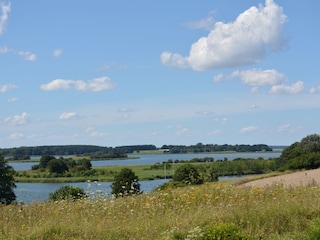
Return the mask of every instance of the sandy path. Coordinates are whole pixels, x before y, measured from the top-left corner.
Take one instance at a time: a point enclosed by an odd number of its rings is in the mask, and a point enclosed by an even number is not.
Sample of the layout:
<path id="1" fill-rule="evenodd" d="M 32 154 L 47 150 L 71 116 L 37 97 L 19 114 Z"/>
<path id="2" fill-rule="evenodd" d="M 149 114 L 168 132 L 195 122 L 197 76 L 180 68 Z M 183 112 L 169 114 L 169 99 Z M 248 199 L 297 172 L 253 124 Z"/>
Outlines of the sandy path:
<path id="1" fill-rule="evenodd" d="M 256 180 L 243 184 L 243 186 L 259 187 L 263 187 L 272 185 L 277 183 L 281 183 L 285 186 L 291 186 L 310 185 L 310 184 L 320 186 L 320 167 L 319 169 L 303 171 L 273 177 L 257 180 Z"/>

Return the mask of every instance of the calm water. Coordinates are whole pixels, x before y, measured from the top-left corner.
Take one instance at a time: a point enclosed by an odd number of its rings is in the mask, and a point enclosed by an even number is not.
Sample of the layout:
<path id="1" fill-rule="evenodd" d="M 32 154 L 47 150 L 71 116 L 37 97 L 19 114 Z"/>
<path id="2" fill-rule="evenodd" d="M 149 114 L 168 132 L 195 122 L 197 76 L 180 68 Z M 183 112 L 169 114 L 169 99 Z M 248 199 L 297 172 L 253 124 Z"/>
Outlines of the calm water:
<path id="1" fill-rule="evenodd" d="M 265 159 L 276 158 L 280 156 L 281 152 L 270 152 L 260 153 L 262 152 L 256 153 L 224 153 L 218 154 L 214 153 L 214 154 L 210 153 L 196 154 L 145 154 L 137 155 L 139 154 L 128 155 L 128 157 L 135 158 L 137 159 L 119 160 L 96 160 L 98 161 L 92 160 L 91 162 L 93 167 L 108 166 L 114 166 L 135 165 L 152 164 L 157 163 L 161 163 L 170 159 L 174 161 L 175 160 L 190 160 L 194 158 L 212 157 L 216 160 L 222 160 L 226 158 L 229 160 L 232 160 L 236 158 L 257 158 L 261 157 Z M 16 163 L 10 162 L 9 164 L 16 170 L 30 170 L 33 165 L 38 164 L 35 162 L 22 162 Z"/>
<path id="2" fill-rule="evenodd" d="M 16 183 L 17 187 L 15 190 L 15 193 L 17 197 L 17 201 L 22 201 L 25 203 L 29 203 L 34 201 L 38 202 L 45 201 L 48 199 L 50 193 L 54 192 L 59 188 L 63 186 L 69 185 L 70 186 L 83 188 L 84 190 L 90 194 L 97 193 L 101 193 L 105 195 L 107 194 L 111 194 L 111 182 L 81 182 L 79 183 Z M 140 189 L 145 193 L 150 192 L 158 186 L 168 181 L 170 181 L 165 179 L 160 180 L 146 181 L 138 181 L 141 184 Z"/>
<path id="3" fill-rule="evenodd" d="M 236 158 L 257 158 L 261 157 L 266 159 L 279 157 L 281 153 L 277 152 L 269 152 L 265 153 L 244 153 L 208 154 L 166 154 L 144 155 L 129 155 L 129 157 L 139 157 L 138 159 L 118 160 L 108 160 L 90 161 L 94 167 L 103 166 L 112 166 L 135 165 L 149 164 L 160 163 L 169 160 L 189 160 L 196 158 L 213 157 L 215 161 L 225 159 L 232 160 Z M 69 185 L 76 187 L 80 187 L 89 192 L 101 192 L 105 194 L 111 194 L 111 182 L 107 182 L 91 183 L 83 182 L 81 183 L 16 183 L 17 187 L 15 191 L 18 201 L 22 201 L 26 203 L 29 203 L 33 201 L 44 201 L 48 199 L 49 193 L 53 192 L 62 186 Z M 141 185 L 141 190 L 146 193 L 150 192 L 158 186 L 170 180 L 167 179 L 163 179 L 161 180 L 139 181 Z M 19 163 L 8 163 L 16 170 L 30 170 L 32 165 L 37 164 L 33 162 L 21 162 Z M 219 181 L 228 180 L 241 177 L 241 176 L 229 176 L 225 177 L 219 177 Z"/>
<path id="4" fill-rule="evenodd" d="M 93 194 L 97 193 L 105 195 L 111 195 L 111 186 L 112 182 L 82 182 L 80 183 L 16 183 L 17 187 L 15 190 L 16 197 L 18 202 L 23 201 L 24 203 L 39 202 L 46 201 L 51 193 L 55 191 L 59 188 L 63 186 L 69 185 L 70 186 L 83 188 L 86 192 L 94 196 Z M 169 181 L 171 179 L 163 179 L 159 180 L 139 181 L 141 185 L 140 188 L 144 193 L 149 193 L 157 187 L 164 183 Z M 222 176 L 224 177 L 219 177 L 219 181 L 223 181 L 236 179 L 248 176 Z"/>

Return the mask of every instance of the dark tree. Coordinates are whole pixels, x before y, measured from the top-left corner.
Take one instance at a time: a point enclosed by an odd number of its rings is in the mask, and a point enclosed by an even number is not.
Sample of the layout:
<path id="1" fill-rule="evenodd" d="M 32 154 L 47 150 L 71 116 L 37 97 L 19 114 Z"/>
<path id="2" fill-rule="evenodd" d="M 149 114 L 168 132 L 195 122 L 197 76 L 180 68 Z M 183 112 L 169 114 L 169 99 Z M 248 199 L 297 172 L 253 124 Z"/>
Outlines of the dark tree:
<path id="1" fill-rule="evenodd" d="M 91 161 L 88 159 L 81 159 L 77 161 L 77 165 L 84 166 L 82 167 L 86 170 L 90 170 L 92 167 Z"/>
<path id="2" fill-rule="evenodd" d="M 54 156 L 48 155 L 43 155 L 40 159 L 39 169 L 40 168 L 46 168 L 49 162 L 50 161 L 56 159 Z"/>
<path id="3" fill-rule="evenodd" d="M 115 175 L 114 180 L 111 187 L 112 187 L 112 194 L 116 196 L 116 197 L 129 195 L 138 194 L 140 193 L 140 183 L 138 182 L 138 178 L 132 170 L 127 168 L 123 168 L 119 173 Z"/>
<path id="4" fill-rule="evenodd" d="M 9 204 L 16 200 L 16 196 L 14 192 L 14 188 L 16 188 L 16 186 L 14 182 L 14 174 L 15 172 L 13 168 L 7 164 L 7 163 L 2 155 L 0 155 L 0 203 L 5 204 Z"/>
<path id="5" fill-rule="evenodd" d="M 303 169 L 301 168 L 311 169 L 320 167 L 320 162 L 318 158 L 320 154 L 320 135 L 316 134 L 305 136 L 300 142 L 296 142 L 289 146 L 288 148 L 284 149 L 280 157 L 276 160 L 276 164 L 277 168 L 284 169 Z"/>
<path id="6" fill-rule="evenodd" d="M 187 184 L 199 184 L 203 183 L 203 181 L 200 176 L 200 175 L 197 170 L 196 167 L 191 164 L 186 164 L 181 166 L 175 171 L 175 172 L 173 176 L 173 181 L 183 182 Z"/>
<path id="7" fill-rule="evenodd" d="M 49 171 L 50 172 L 59 173 L 63 173 L 67 171 L 68 171 L 68 167 L 65 160 L 61 159 L 53 159 L 48 162 L 47 167 Z"/>
<path id="8" fill-rule="evenodd" d="M 65 199 L 72 199 L 72 200 L 76 199 L 80 199 L 86 196 L 83 189 L 78 187 L 68 186 L 62 186 L 54 192 L 49 194 L 49 201 L 57 201 Z"/>

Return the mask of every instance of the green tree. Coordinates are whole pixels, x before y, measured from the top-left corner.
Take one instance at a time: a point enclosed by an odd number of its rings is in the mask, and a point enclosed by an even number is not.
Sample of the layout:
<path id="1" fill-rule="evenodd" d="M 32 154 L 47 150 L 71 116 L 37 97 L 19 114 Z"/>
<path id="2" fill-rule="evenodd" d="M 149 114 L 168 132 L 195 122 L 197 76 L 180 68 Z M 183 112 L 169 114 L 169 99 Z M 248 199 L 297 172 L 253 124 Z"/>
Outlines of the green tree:
<path id="1" fill-rule="evenodd" d="M 308 156 L 309 154 L 316 153 L 320 153 L 320 135 L 316 134 L 305 136 L 300 142 L 296 142 L 289 146 L 288 148 L 284 149 L 280 157 L 276 161 L 276 167 L 282 169 L 289 169 L 287 168 L 295 169 L 308 168 L 308 169 L 312 168 L 316 168 L 320 167 L 319 161 L 314 161 L 314 156 Z"/>
<path id="2" fill-rule="evenodd" d="M 40 159 L 39 168 L 44 168 L 42 169 L 46 168 L 49 162 L 50 161 L 56 159 L 54 156 L 48 155 L 43 155 Z"/>
<path id="3" fill-rule="evenodd" d="M 77 165 L 84 166 L 82 167 L 86 170 L 90 170 L 92 167 L 91 161 L 88 159 L 81 159 L 77 161 Z"/>
<path id="4" fill-rule="evenodd" d="M 183 182 L 187 184 L 199 184 L 203 183 L 203 181 L 200 176 L 200 175 L 197 170 L 196 167 L 191 164 L 188 163 L 181 166 L 176 170 L 173 176 L 173 181 Z"/>
<path id="5" fill-rule="evenodd" d="M 83 189 L 78 187 L 69 186 L 67 185 L 68 186 L 63 186 L 58 189 L 54 192 L 49 194 L 49 201 L 57 201 L 65 199 L 73 199 L 71 200 L 80 199 L 84 197 L 85 197 L 85 193 Z"/>
<path id="6" fill-rule="evenodd" d="M 114 176 L 114 180 L 111 187 L 112 189 L 112 194 L 116 196 L 116 197 L 129 195 L 138 194 L 140 193 L 140 183 L 138 182 L 138 178 L 132 170 L 128 168 L 122 168 L 119 173 Z"/>
<path id="7" fill-rule="evenodd" d="M 63 159 L 53 159 L 48 162 L 47 167 L 49 171 L 50 172 L 59 173 L 63 173 L 67 171 L 68 171 L 68 167 L 65 160 Z"/>
<path id="8" fill-rule="evenodd" d="M 6 162 L 1 154 L 0 157 L 0 203 L 5 204 L 9 204 L 16 200 L 16 196 L 14 192 L 14 188 L 16 188 L 14 177 L 15 172 L 13 168 L 7 164 L 7 160 Z"/>

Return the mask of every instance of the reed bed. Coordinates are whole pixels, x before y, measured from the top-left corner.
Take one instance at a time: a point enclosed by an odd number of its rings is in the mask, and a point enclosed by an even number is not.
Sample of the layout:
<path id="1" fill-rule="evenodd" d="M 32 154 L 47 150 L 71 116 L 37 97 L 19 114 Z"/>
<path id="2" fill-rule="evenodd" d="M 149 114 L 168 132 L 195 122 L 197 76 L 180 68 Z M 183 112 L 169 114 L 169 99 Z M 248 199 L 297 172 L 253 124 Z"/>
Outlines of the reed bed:
<path id="1" fill-rule="evenodd" d="M 162 191 L 156 191 L 152 193 L 114 199 L 109 196 L 92 194 L 91 198 L 74 201 L 68 200 L 56 202 L 35 202 L 25 206 L 21 209 L 17 206 L 0 206 L 0 239 L 31 239 L 35 240 L 64 239 L 83 240 L 116 239 L 154 239 L 256 239 L 320 239 L 320 189 L 315 186 L 303 186 L 295 188 L 287 188 L 281 185 L 275 185 L 265 188 L 247 188 L 227 182 L 219 182 Z"/>

